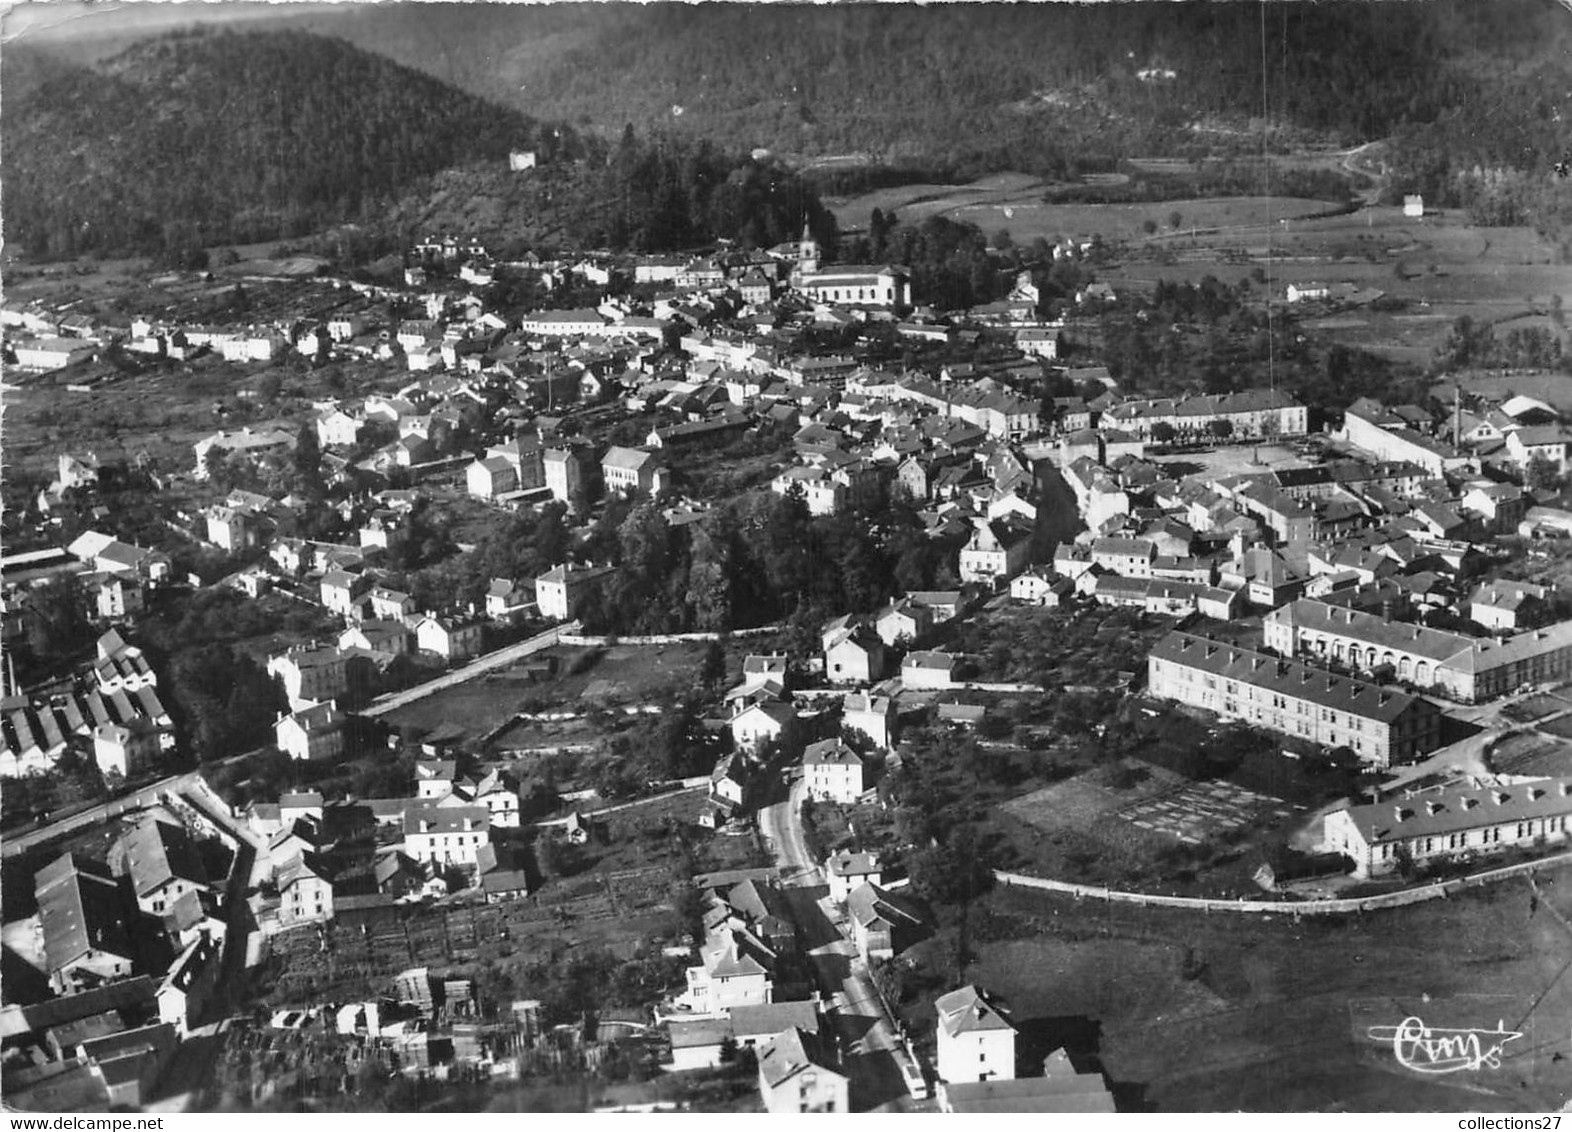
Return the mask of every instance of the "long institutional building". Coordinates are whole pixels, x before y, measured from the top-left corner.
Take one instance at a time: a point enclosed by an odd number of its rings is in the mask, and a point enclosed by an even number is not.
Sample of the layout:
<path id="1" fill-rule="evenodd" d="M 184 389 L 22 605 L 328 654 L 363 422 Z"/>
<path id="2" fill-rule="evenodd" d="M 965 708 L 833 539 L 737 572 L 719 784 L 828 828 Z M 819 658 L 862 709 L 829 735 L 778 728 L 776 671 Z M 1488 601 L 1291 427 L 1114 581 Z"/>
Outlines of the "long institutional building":
<path id="1" fill-rule="evenodd" d="M 1355 875 L 1364 878 L 1396 871 L 1405 850 L 1414 865 L 1423 866 L 1439 860 L 1487 854 L 1515 847 L 1567 842 L 1572 808 L 1572 778 L 1530 780 L 1505 787 L 1458 788 L 1351 807 L 1331 813 L 1324 820 L 1324 849 L 1349 856 L 1355 863 Z"/>
<path id="2" fill-rule="evenodd" d="M 1467 704 L 1515 691 L 1525 685 L 1572 677 L 1572 620 L 1503 639 L 1478 638 L 1408 623 L 1390 622 L 1383 617 L 1303 598 L 1271 612 L 1263 620 L 1264 645 L 1286 656 L 1306 655 L 1336 661 L 1362 672 L 1390 665 L 1397 679 Z"/>
<path id="3" fill-rule="evenodd" d="M 1211 711 L 1226 720 L 1238 721 L 1329 747 L 1347 746 L 1367 765 L 1382 768 L 1415 760 L 1440 745 L 1441 714 L 1436 705 L 1421 697 L 1387 689 L 1358 679 L 1177 629 L 1157 643 L 1148 657 L 1148 684 L 1151 695 Z"/>

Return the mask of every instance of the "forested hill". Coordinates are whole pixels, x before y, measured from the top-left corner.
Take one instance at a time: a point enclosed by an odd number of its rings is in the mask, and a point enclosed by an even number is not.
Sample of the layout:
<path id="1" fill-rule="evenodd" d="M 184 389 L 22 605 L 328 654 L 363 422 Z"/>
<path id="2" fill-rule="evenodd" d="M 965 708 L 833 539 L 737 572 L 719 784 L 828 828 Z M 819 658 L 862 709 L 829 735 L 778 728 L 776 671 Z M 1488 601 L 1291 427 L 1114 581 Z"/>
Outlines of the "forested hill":
<path id="1" fill-rule="evenodd" d="M 174 259 L 204 245 L 258 241 L 299 234 L 329 222 L 368 220 L 422 177 L 453 165 L 476 160 L 505 161 L 511 147 L 572 154 L 581 145 L 571 129 L 543 126 L 515 110 L 503 108 L 341 41 L 291 31 L 180 33 L 140 43 L 90 69 L 51 61 L 23 66 L 26 81 L 8 82 L 0 124 L 6 168 L 5 236 L 36 256 L 151 251 Z M 8 70 L 18 48 L 7 46 Z"/>
<path id="2" fill-rule="evenodd" d="M 1496 81 L 1548 62 L 1566 66 L 1568 15 L 1554 0 L 1434 0 L 1424 3 L 1348 3 L 888 4 L 382 4 L 314 18 L 333 33 L 524 111 L 613 134 L 629 121 L 644 131 L 661 124 L 736 150 L 762 146 L 802 157 L 857 153 L 964 174 L 1011 168 L 1053 175 L 1093 171 L 1125 157 L 1259 146 L 1262 106 L 1275 125 L 1352 145 L 1491 100 Z"/>

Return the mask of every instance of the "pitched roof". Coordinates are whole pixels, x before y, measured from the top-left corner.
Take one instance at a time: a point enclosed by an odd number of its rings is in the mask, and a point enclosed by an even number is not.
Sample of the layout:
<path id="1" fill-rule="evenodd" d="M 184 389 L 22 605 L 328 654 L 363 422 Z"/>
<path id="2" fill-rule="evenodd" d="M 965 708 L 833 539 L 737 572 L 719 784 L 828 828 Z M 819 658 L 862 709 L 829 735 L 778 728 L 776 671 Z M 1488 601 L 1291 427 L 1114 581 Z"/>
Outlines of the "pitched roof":
<path id="1" fill-rule="evenodd" d="M 206 887 L 209 879 L 195 846 L 183 828 L 153 818 L 143 820 L 124 833 L 116 842 L 112 850 L 112 857 L 123 875 L 129 875 L 138 898 L 145 896 L 173 880 L 179 879 Z"/>
<path id="2" fill-rule="evenodd" d="M 1188 667 L 1364 718 L 1386 722 L 1393 722 L 1413 708 L 1423 709 L 1428 702 L 1406 693 L 1389 690 L 1368 682 L 1221 641 L 1175 630 L 1155 644 L 1149 658 Z"/>
<path id="3" fill-rule="evenodd" d="M 939 1026 L 950 1036 L 981 1030 L 1014 1030 L 1013 1026 L 990 1004 L 977 987 L 969 985 L 939 997 L 935 1003 Z"/>
<path id="4" fill-rule="evenodd" d="M 838 738 L 832 738 L 810 744 L 805 748 L 802 760 L 804 766 L 820 765 L 829 766 L 862 766 L 862 760 L 856 753 Z"/>
<path id="5" fill-rule="evenodd" d="M 807 1034 L 795 1025 L 773 1038 L 759 1056 L 759 1068 L 761 1079 L 771 1088 L 778 1087 L 799 1073 L 812 1068 L 839 1074 L 836 1063 L 815 1034 Z"/>
<path id="6" fill-rule="evenodd" d="M 119 887 L 103 865 L 74 853 L 64 854 L 36 875 L 35 886 L 47 968 L 56 972 L 95 949 L 128 958 L 132 956 L 128 925 L 131 913 Z"/>
<path id="7" fill-rule="evenodd" d="M 1506 786 L 1453 788 L 1403 799 L 1348 807 L 1347 813 L 1367 844 L 1425 836 L 1443 835 L 1475 828 L 1572 814 L 1572 778 L 1544 778 Z"/>

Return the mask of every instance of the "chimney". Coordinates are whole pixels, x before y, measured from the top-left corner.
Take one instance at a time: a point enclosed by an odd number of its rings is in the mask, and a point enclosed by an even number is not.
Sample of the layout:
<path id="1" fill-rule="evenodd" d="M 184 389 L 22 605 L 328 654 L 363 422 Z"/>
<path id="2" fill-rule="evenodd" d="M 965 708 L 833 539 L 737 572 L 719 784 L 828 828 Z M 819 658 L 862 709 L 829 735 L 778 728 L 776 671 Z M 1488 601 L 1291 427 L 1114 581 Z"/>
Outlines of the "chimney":
<path id="1" fill-rule="evenodd" d="M 1404 822 L 1409 816 L 1410 812 L 1400 805 L 1394 807 L 1395 820 L 1399 823 Z"/>
<path id="2" fill-rule="evenodd" d="M 1503 804 L 1509 800 L 1510 796 L 1506 791 L 1500 790 L 1494 790 L 1491 795 L 1493 802 L 1498 806 Z"/>
<path id="3" fill-rule="evenodd" d="M 1565 797 L 1572 796 L 1572 780 L 1562 780 L 1558 785 L 1558 790 L 1561 797 Z"/>
<path id="4" fill-rule="evenodd" d="M 1426 810 L 1428 814 L 1433 815 L 1439 812 L 1444 808 L 1441 803 L 1432 800 L 1426 802 Z"/>

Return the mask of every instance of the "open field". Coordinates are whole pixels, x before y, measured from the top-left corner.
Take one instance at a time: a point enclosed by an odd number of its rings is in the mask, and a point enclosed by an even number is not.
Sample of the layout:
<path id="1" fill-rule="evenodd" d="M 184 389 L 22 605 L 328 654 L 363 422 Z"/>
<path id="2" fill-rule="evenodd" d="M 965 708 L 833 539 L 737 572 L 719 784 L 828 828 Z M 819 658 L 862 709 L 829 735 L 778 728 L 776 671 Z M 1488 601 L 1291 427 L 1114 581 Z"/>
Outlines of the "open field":
<path id="1" fill-rule="evenodd" d="M 579 712 L 599 708 L 673 703 L 694 687 L 708 645 L 702 641 L 659 645 L 616 644 L 600 648 L 559 646 L 531 656 L 526 663 L 488 674 L 415 701 L 388 714 L 383 720 L 395 729 L 410 726 L 432 731 L 440 727 L 462 729 L 467 740 L 477 739 L 521 712 Z M 580 721 L 520 722 L 498 737 L 508 747 L 555 746 L 591 741 L 596 733 Z M 772 651 L 769 637 L 730 642 L 727 649 L 727 672 L 736 680 L 746 654 Z M 546 673 L 541 666 L 555 662 L 555 673 Z"/>
<path id="2" fill-rule="evenodd" d="M 460 726 L 473 740 L 523 710 L 583 711 L 592 696 L 608 705 L 636 704 L 668 698 L 689 687 L 703 657 L 703 644 L 682 644 L 662 646 L 615 646 L 602 650 L 561 646 L 530 657 L 526 664 L 483 676 L 411 703 L 384 717 L 392 727 L 412 726 L 431 730 L 446 724 Z M 555 658 L 556 675 L 533 680 L 526 674 Z"/>
<path id="3" fill-rule="evenodd" d="M 1129 258 L 1100 272 L 1112 284 L 1149 290 L 1160 279 L 1192 283 L 1209 274 L 1231 285 L 1264 268 L 1274 301 L 1281 302 L 1288 283 L 1352 283 L 1362 289 L 1377 290 L 1406 304 L 1402 310 L 1381 312 L 1365 307 L 1330 312 L 1320 304 L 1298 304 L 1290 308 L 1309 328 L 1320 328 L 1342 343 L 1370 349 L 1398 360 L 1426 364 L 1458 316 L 1509 327 L 1540 324 L 1553 294 L 1572 302 L 1572 272 L 1556 261 L 1556 250 L 1527 228 L 1476 228 L 1460 212 L 1432 213 L 1421 219 L 1405 217 L 1397 207 L 1370 207 L 1348 215 L 1280 221 L 1268 228 L 1212 233 L 1166 233 L 1131 248 Z M 1160 264 L 1142 253 L 1159 250 L 1174 261 Z"/>
<path id="4" fill-rule="evenodd" d="M 1150 220 L 1166 230 L 1170 214 L 1178 212 L 1182 219 L 1181 230 L 1255 227 L 1287 217 L 1294 218 L 1317 214 L 1336 206 L 1330 202 L 1290 197 L 1229 197 L 1122 204 L 1046 203 L 1042 198 L 1049 185 L 1025 174 L 998 174 L 963 185 L 918 184 L 881 189 L 855 197 L 827 199 L 825 203 L 836 212 L 843 228 L 866 229 L 872 210 L 895 211 L 901 220 L 913 222 L 937 215 L 976 224 L 989 234 L 1005 228 L 1019 245 L 1041 236 L 1052 241 L 1056 237 L 1088 238 L 1096 233 L 1111 241 L 1143 238 L 1145 221 Z"/>
<path id="5" fill-rule="evenodd" d="M 1097 1035 L 1101 1062 L 1124 1102 L 1157 1110 L 1344 1111 L 1556 1110 L 1572 1096 L 1572 1073 L 1565 1022 L 1572 1005 L 1568 928 L 1546 906 L 1572 911 L 1572 877 L 1562 869 L 1538 881 L 1546 899 L 1536 900 L 1527 881 L 1513 881 L 1457 898 L 1346 920 L 1211 915 L 1108 905 L 1016 890 L 998 891 L 987 899 L 973 937 L 977 958 L 962 976 L 1002 995 L 1025 1035 L 1047 1026 Z M 1481 1002 L 1505 1009 L 1505 1027 L 1524 1035 L 1506 1046 L 1500 1067 L 1430 1077 L 1402 1068 L 1386 1045 L 1370 1040 L 1368 1021 L 1394 1026 L 1411 1014 L 1433 1026 L 1490 1025 L 1477 1017 Z"/>

